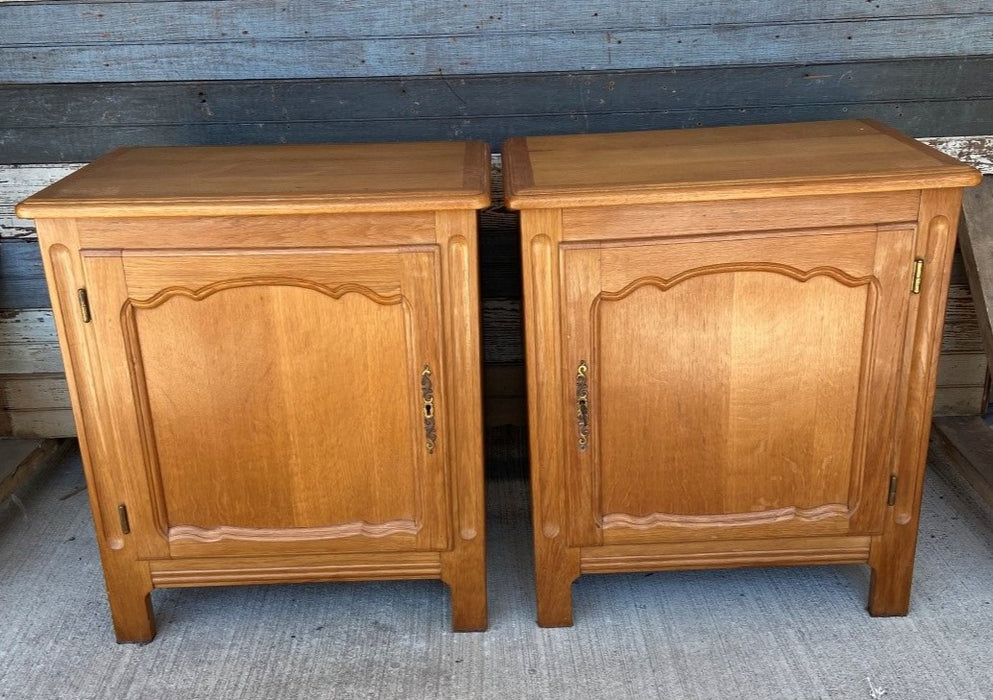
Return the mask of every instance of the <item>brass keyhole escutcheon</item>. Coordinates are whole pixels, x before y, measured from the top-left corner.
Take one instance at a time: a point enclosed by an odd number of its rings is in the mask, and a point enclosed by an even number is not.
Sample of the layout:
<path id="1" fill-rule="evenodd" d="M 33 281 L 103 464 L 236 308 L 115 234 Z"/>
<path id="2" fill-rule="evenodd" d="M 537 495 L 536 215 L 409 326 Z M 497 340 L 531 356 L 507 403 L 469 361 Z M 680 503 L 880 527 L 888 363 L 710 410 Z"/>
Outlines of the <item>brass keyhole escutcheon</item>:
<path id="1" fill-rule="evenodd" d="M 425 364 L 422 370 L 421 377 L 421 388 L 423 421 L 426 444 L 425 442 L 426 449 L 429 454 L 433 454 L 436 445 L 437 435 L 434 408 L 434 399 L 432 373 L 428 364 Z"/>
<path id="2" fill-rule="evenodd" d="M 587 450 L 589 440 L 589 405 L 588 382 L 588 367 L 585 360 L 581 360 L 578 366 L 576 376 L 576 408 L 578 435 L 578 446 L 581 451 Z"/>

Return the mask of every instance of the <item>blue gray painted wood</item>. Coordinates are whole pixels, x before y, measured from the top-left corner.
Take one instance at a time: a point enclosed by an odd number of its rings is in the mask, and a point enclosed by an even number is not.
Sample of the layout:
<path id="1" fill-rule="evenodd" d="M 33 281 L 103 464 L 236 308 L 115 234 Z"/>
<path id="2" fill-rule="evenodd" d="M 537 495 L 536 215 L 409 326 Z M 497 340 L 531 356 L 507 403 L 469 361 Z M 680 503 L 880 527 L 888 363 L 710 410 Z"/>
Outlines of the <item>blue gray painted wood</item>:
<path id="1" fill-rule="evenodd" d="M 265 2 L 200 0 L 190 2 L 36 3 L 0 5 L 0 82 L 17 83 L 273 79 L 640 69 L 714 65 L 785 64 L 993 54 L 993 1 L 927 2 L 920 0 L 822 3 L 702 2 L 693 1 L 608 3 L 514 0 L 450 3 Z"/>
<path id="2" fill-rule="evenodd" d="M 0 163 L 87 161 L 119 145 L 267 143 L 331 141 L 377 141 L 474 138 L 488 141 L 495 149 L 510 135 L 665 128 L 858 117 L 878 118 L 916 136 L 993 133 L 993 57 L 978 57 L 786 66 L 716 67 L 659 71 L 619 71 L 398 78 L 160 83 L 116 83 L 0 86 Z"/>
<path id="3" fill-rule="evenodd" d="M 622 2 L 592 2 L 588 0 L 494 0 L 433 3 L 411 0 L 389 2 L 334 0 L 315 2 L 290 2 L 283 0 L 152 0 L 69 2 L 62 0 L 40 0 L 29 3 L 15 3 L 5 10 L 7 34 L 23 45 L 52 43 L 52 25 L 64 28 L 57 36 L 61 43 L 135 43 L 138 38 L 162 42 L 194 42 L 198 41 L 397 37 L 417 35 L 455 36 L 481 34 L 588 31 L 603 32 L 641 27 L 678 27 L 719 28 L 732 25 L 783 24 L 969 16 L 993 12 L 990 0 L 834 0 L 827 2 L 770 3 L 766 0 L 738 0 L 731 2 L 688 0 L 626 0 Z"/>

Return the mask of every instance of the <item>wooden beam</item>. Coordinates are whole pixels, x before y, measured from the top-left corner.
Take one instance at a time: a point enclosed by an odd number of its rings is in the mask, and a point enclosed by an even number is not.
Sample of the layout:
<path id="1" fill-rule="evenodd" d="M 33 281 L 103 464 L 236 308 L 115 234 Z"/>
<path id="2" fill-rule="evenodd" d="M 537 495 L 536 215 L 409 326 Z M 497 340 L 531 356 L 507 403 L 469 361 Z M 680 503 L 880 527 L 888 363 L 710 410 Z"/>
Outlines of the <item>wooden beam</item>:
<path id="1" fill-rule="evenodd" d="M 0 479 L 0 503 L 8 498 L 44 468 L 58 461 L 66 452 L 72 441 L 63 439 L 45 439 L 33 450 Z"/>
<path id="2" fill-rule="evenodd" d="M 0 437 L 37 438 L 71 437 L 76 435 L 76 429 L 72 409 L 47 409 L 43 410 L 24 410 L 4 411 L 0 412 Z"/>
<path id="3" fill-rule="evenodd" d="M 142 145 L 200 145 L 468 139 L 483 139 L 497 151 L 508 136 L 677 128 L 873 117 L 916 137 L 993 134 L 993 55 L 974 55 L 812 63 L 808 56 L 798 63 L 701 66 L 623 70 L 618 66 L 563 72 L 515 72 L 460 75 L 325 77 L 302 79 L 173 80 L 162 82 L 88 82 L 0 83 L 0 164 L 87 162 L 115 147 Z"/>
<path id="4" fill-rule="evenodd" d="M 60 409 L 71 409 L 71 406 L 65 374 L 36 374 L 0 375 L 0 410 L 9 411 L 30 411 Z"/>
<path id="5" fill-rule="evenodd" d="M 322 3 L 295 3 L 291 13 L 283 3 L 220 3 L 208 0 L 190 0 L 179 13 L 174 2 L 39 2 L 6 4 L 2 21 L 5 31 L 0 50 L 0 83 L 64 83 L 315 78 L 331 75 L 360 79 L 372 76 L 411 76 L 527 72 L 573 72 L 608 69 L 641 69 L 758 64 L 793 65 L 812 63 L 987 55 L 993 53 L 993 19 L 984 0 L 958 0 L 953 4 L 908 0 L 895 3 L 835 3 L 703 2 L 684 0 L 600 3 L 594 12 L 588 3 L 519 0 L 483 3 L 405 3 L 407 10 L 392 3 L 334 3 L 332 12 Z"/>
<path id="6" fill-rule="evenodd" d="M 993 428 L 981 416 L 947 417 L 934 419 L 934 435 L 951 458 L 950 468 L 965 479 L 985 502 L 993 506 Z"/>
<path id="7" fill-rule="evenodd" d="M 993 362 L 993 176 L 987 176 L 981 185 L 965 191 L 963 201 L 963 214 L 959 231 L 959 243 L 987 357 Z"/>
<path id="8" fill-rule="evenodd" d="M 4 374 L 60 374 L 64 372 L 59 346 L 57 342 L 50 343 L 18 343 L 0 344 L 0 365 Z"/>

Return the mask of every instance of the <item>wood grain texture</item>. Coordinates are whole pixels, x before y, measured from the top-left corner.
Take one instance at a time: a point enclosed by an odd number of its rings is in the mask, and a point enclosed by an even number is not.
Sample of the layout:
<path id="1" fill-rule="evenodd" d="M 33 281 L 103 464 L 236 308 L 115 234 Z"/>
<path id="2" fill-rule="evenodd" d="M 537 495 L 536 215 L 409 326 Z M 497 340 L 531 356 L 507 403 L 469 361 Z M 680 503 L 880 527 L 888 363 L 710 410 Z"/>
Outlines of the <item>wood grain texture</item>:
<path id="1" fill-rule="evenodd" d="M 990 396 L 989 386 L 983 385 L 971 386 L 937 386 L 933 406 L 933 415 L 937 417 L 956 416 L 979 416 L 989 412 Z"/>
<path id="2" fill-rule="evenodd" d="M 993 428 L 979 416 L 967 417 L 943 417 L 934 419 L 934 428 L 935 438 L 952 458 L 952 463 L 944 467 L 953 469 L 969 483 L 986 503 L 993 504 Z"/>
<path id="3" fill-rule="evenodd" d="M 974 299 L 968 283 L 965 281 L 949 285 L 945 313 L 942 344 L 942 352 L 984 352 L 984 346 Z"/>
<path id="4" fill-rule="evenodd" d="M 512 208 L 596 206 L 745 199 L 784 196 L 843 194 L 853 188 L 863 192 L 897 191 L 921 187 L 966 186 L 978 183 L 980 174 L 975 170 L 903 136 L 895 139 L 887 126 L 866 121 L 839 121 L 765 126 L 518 138 L 508 139 L 503 152 L 518 164 L 526 151 L 531 167 L 508 168 L 505 178 L 506 204 Z"/>
<path id="5" fill-rule="evenodd" d="M 23 342 L 19 343 L 0 344 L 0 361 L 4 374 L 15 375 L 30 375 L 59 373 L 63 371 L 63 364 L 57 342 Z"/>
<path id="6" fill-rule="evenodd" d="M 577 551 L 582 572 L 867 561 L 875 572 L 868 602 L 872 614 L 899 614 L 909 595 L 923 466 L 922 440 L 929 420 L 959 194 L 946 177 L 962 185 L 977 181 L 978 172 L 938 154 L 930 178 L 920 167 L 935 154 L 885 127 L 853 122 L 777 127 L 512 139 L 504 152 L 507 202 L 521 208 L 539 623 L 570 625 L 569 584 Z M 877 143 L 860 146 L 852 129 L 870 128 Z M 915 258 L 925 265 L 920 294 L 913 291 Z M 872 199 L 892 191 L 891 206 L 873 206 Z M 896 478 L 895 506 L 887 505 L 891 477 Z"/>
<path id="7" fill-rule="evenodd" d="M 887 122 L 917 137 L 993 134 L 993 59 L 987 56 L 937 57 L 862 62 L 737 65 L 635 70 L 607 70 L 555 73 L 523 73 L 518 65 L 510 73 L 424 76 L 296 79 L 0 85 L 0 163 L 87 162 L 119 146 L 172 145 L 212 145 L 470 139 L 486 140 L 495 149 L 509 136 L 698 127 L 864 117 Z"/>
<path id="8" fill-rule="evenodd" d="M 51 163 L 42 165 L 22 165 L 0 166 L 0 239 L 13 239 L 20 238 L 33 240 L 37 237 L 34 222 L 16 216 L 13 209 L 17 203 L 22 200 L 82 167 L 81 163 L 66 164 Z M 1 246 L 0 255 L 3 255 Z"/>
<path id="9" fill-rule="evenodd" d="M 15 494 L 37 474 L 46 468 L 57 463 L 70 447 L 70 441 L 55 439 L 45 439 L 35 444 L 23 458 L 19 457 L 13 464 L 7 465 L 6 460 L 9 453 L 4 453 L 4 468 L 0 473 L 0 503 L 6 502 L 9 497 Z"/>
<path id="10" fill-rule="evenodd" d="M 559 308 L 558 243 L 561 237 L 561 216 L 557 211 L 532 210 L 522 213 L 522 228 L 527 234 L 522 239 L 524 286 L 525 345 L 528 380 L 528 417 L 531 463 L 530 476 L 533 505 L 532 509 L 538 624 L 544 627 L 567 626 L 572 624 L 572 582 L 580 574 L 579 551 L 568 546 L 567 531 L 572 526 L 569 510 L 565 459 L 570 450 L 569 429 L 573 412 L 561 413 L 560 405 L 572 405 L 561 379 L 567 370 L 563 363 L 559 332 Z"/>
<path id="11" fill-rule="evenodd" d="M 171 559 L 151 561 L 149 565 L 152 581 L 156 587 L 191 587 L 225 585 L 246 585 L 293 582 L 360 581 L 387 579 L 438 579 L 442 571 L 437 552 L 385 552 L 377 555 L 377 561 L 371 562 L 367 556 L 353 554 L 285 556 L 276 561 L 266 557 L 213 559 L 209 558 Z"/>
<path id="12" fill-rule="evenodd" d="M 635 571 L 658 571 L 672 569 L 732 568 L 742 566 L 765 566 L 860 563 L 866 561 L 870 542 L 867 536 L 852 536 L 833 538 L 820 537 L 766 540 L 740 540 L 724 542 L 718 547 L 711 543 L 678 543 L 630 545 L 608 545 L 583 549 L 581 566 L 583 573 L 615 573 Z"/>
<path id="13" fill-rule="evenodd" d="M 482 143 L 442 142 L 429 144 L 421 143 L 348 145 L 138 148 L 116 150 L 88 165 L 83 176 L 76 172 L 23 201 L 16 209 L 17 216 L 32 218 L 77 216 L 120 217 L 124 210 L 129 217 L 151 216 L 242 215 L 379 211 L 426 211 L 482 207 L 489 204 L 489 153 Z"/>
<path id="14" fill-rule="evenodd" d="M 520 1 L 457 5 L 449 11 L 412 6 L 398 9 L 384 2 L 357 6 L 336 2 L 332 10 L 313 3 L 288 8 L 278 3 L 217 2 L 47 3 L 11 4 L 0 8 L 5 26 L 13 27 L 0 49 L 0 82 L 57 82 L 205 80 L 339 76 L 460 74 L 515 71 L 522 66 L 541 72 L 759 63 L 782 64 L 940 55 L 988 54 L 993 43 L 989 8 L 976 0 L 957 8 L 898 4 L 882 6 L 849 4 L 831 9 L 773 9 L 752 1 L 730 11 L 684 1 L 663 9 L 640 2 L 609 9 L 553 1 L 538 8 Z"/>
<path id="15" fill-rule="evenodd" d="M 442 389 L 450 401 L 447 417 L 450 422 L 448 449 L 452 455 L 447 482 L 452 514 L 450 548 L 441 554 L 443 580 L 450 587 L 453 627 L 456 631 L 484 631 L 488 626 L 485 559 L 486 555 L 485 492 L 483 461 L 482 389 L 479 308 L 478 251 L 475 213 L 471 211 L 436 212 L 437 237 L 442 267 L 441 298 L 445 314 L 443 319 L 444 351 L 453 381 Z"/>
<path id="16" fill-rule="evenodd" d="M 45 343 L 57 344 L 58 340 L 52 310 L 48 309 L 24 309 L 0 313 L 0 344 Z"/>
<path id="17" fill-rule="evenodd" d="M 986 355 L 980 352 L 967 352 L 963 353 L 943 353 L 940 358 L 937 375 L 937 386 L 977 386 L 985 382 L 989 362 Z"/>
<path id="18" fill-rule="evenodd" d="M 910 308 L 912 333 L 907 335 L 904 360 L 908 366 L 907 379 L 897 396 L 896 434 L 900 437 L 896 444 L 893 468 L 898 477 L 893 506 L 885 522 L 883 533 L 872 538 L 868 563 L 872 571 L 868 607 L 871 615 L 905 615 L 909 608 L 923 480 L 933 403 L 942 325 L 962 194 L 960 189 L 923 190 L 915 256 L 927 262 L 928 273 L 923 277 L 920 294 L 914 295 Z"/>
<path id="19" fill-rule="evenodd" d="M 128 500 L 124 494 L 133 492 L 128 474 L 93 468 L 94 464 L 141 463 L 132 456 L 122 459 L 119 450 L 123 447 L 106 425 L 96 419 L 103 376 L 100 361 L 90 364 L 97 350 L 79 320 L 76 292 L 84 278 L 79 260 L 69 253 L 69 249 L 78 249 L 78 238 L 72 221 L 40 221 L 39 228 L 47 240 L 43 246 L 43 259 L 47 279 L 51 280 L 53 312 L 59 334 L 76 424 L 80 427 L 78 436 L 88 494 L 117 641 L 150 641 L 155 635 L 155 621 L 151 604 L 152 585 L 147 564 L 138 560 L 140 549 L 124 541 L 117 525 L 118 505 Z"/>
<path id="20" fill-rule="evenodd" d="M 49 439 L 47 438 L 69 438 L 78 435 L 72 411 L 66 408 L 55 409 L 25 410 L 10 410 L 4 411 L 0 420 L 0 437 Z"/>
<path id="21" fill-rule="evenodd" d="M 879 235 L 865 230 L 842 233 L 813 229 L 793 238 L 785 232 L 770 237 L 621 247 L 601 243 L 597 287 L 567 301 L 579 318 L 590 318 L 590 331 L 569 329 L 573 356 L 595 357 L 593 407 L 595 470 L 600 482 L 589 489 L 598 495 L 593 504 L 605 541 L 620 542 L 649 532 L 656 542 L 669 530 L 677 540 L 715 537 L 714 529 L 787 533 L 792 529 L 844 532 L 858 522 L 879 524 L 878 508 L 870 506 L 883 487 L 879 475 L 889 454 L 871 445 L 887 442 L 886 406 L 897 347 L 889 338 L 904 324 L 904 303 L 913 229 Z M 878 359 L 879 368 L 864 365 L 869 347 Z M 623 235 L 625 227 L 601 229 L 604 235 Z M 567 275 L 582 278 L 567 258 Z M 858 396 L 874 396 L 873 404 L 860 403 Z M 763 263 L 734 263 L 736 259 L 759 260 Z M 666 221 L 664 208 L 656 220 Z"/>
<path id="22" fill-rule="evenodd" d="M 730 202 L 657 204 L 614 206 L 586 206 L 564 209 L 562 215 L 568 229 L 564 234 L 567 241 L 597 240 L 606 226 L 625 230 L 625 239 L 655 239 L 660 237 L 688 239 L 720 234 L 730 246 L 734 245 L 732 234 L 739 232 L 744 239 L 759 231 L 779 231 L 808 226 L 815 220 L 822 226 L 853 226 L 871 218 L 879 223 L 908 221 L 915 218 L 919 203 L 916 194 L 905 192 L 881 192 L 858 195 L 806 196 L 793 197 L 788 211 L 783 212 L 779 203 L 758 199 L 743 199 Z M 664 215 L 665 225 L 660 227 L 659 220 Z M 819 245 L 818 240 L 812 240 L 811 245 Z"/>
<path id="23" fill-rule="evenodd" d="M 79 210 L 55 204 L 37 224 L 72 390 L 117 638 L 142 642 L 155 633 L 148 594 L 153 586 L 402 577 L 443 579 L 452 589 L 452 624 L 456 630 L 484 629 L 486 622 L 475 201 L 489 198 L 489 155 L 484 144 L 427 144 L 385 166 L 390 152 L 374 146 L 321 152 L 315 163 L 313 149 L 276 149 L 288 179 L 265 181 L 257 151 L 246 155 L 243 169 L 232 153 L 196 172 L 217 172 L 206 198 L 221 201 L 213 215 L 150 217 L 143 228 L 128 224 L 130 200 L 139 214 L 155 194 L 152 183 L 128 184 L 135 171 L 113 167 L 114 158 L 76 173 L 66 187 L 98 198 L 101 191 L 123 196 L 114 218 L 76 219 Z M 411 186 L 401 177 L 391 193 L 386 175 L 412 165 L 424 169 L 420 183 L 452 183 L 461 204 L 438 197 L 426 218 L 415 186 L 409 215 L 398 205 Z M 309 167 L 345 185 L 344 189 L 320 188 L 339 209 L 351 200 L 354 211 L 300 216 L 292 199 L 315 200 L 304 184 Z M 247 182 L 271 193 L 271 216 L 235 217 L 222 201 L 225 181 L 236 199 L 243 194 Z M 205 180 L 182 181 L 183 159 L 161 173 L 166 191 L 172 182 L 195 194 Z M 380 202 L 392 199 L 378 220 L 366 209 L 365 189 Z M 425 406 L 420 385 L 426 367 L 431 371 L 433 403 Z M 77 298 L 80 287 L 88 291 L 90 314 L 82 315 Z M 35 200 L 60 199 L 58 184 Z"/>
<path id="24" fill-rule="evenodd" d="M 348 27 L 352 36 L 390 36 L 407 33 L 446 34 L 568 31 L 586 28 L 603 32 L 621 26 L 653 25 L 688 27 L 711 25 L 751 25 L 827 21 L 871 21 L 889 18 L 955 17 L 989 13 L 989 5 L 982 0 L 943 1 L 907 0 L 889 5 L 823 5 L 788 7 L 770 6 L 757 0 L 745 0 L 732 6 L 695 3 L 677 0 L 662 7 L 647 0 L 636 0 L 620 6 L 603 6 L 594 10 L 574 3 L 552 2 L 539 8 L 524 0 L 501 0 L 485 3 L 455 5 L 445 9 L 416 6 L 391 7 L 379 2 L 359 6 L 346 2 L 332 2 L 323 7 L 308 5 L 290 8 L 273 3 L 195 1 L 182 3 L 184 22 L 176 19 L 176 2 L 138 1 L 106 3 L 60 3 L 47 0 L 9 10 L 10 43 L 38 44 L 53 36 L 43 20 L 67 26 L 61 42 L 118 43 L 144 34 L 149 28 L 157 28 L 156 39 L 173 42 L 248 37 L 258 40 L 311 36 L 341 37 L 341 27 Z"/>
<path id="25" fill-rule="evenodd" d="M 5 374 L 0 376 L 0 409 L 11 410 L 26 410 L 59 409 L 69 411 L 70 401 L 64 375 L 58 374 L 31 374 L 24 376 Z"/>

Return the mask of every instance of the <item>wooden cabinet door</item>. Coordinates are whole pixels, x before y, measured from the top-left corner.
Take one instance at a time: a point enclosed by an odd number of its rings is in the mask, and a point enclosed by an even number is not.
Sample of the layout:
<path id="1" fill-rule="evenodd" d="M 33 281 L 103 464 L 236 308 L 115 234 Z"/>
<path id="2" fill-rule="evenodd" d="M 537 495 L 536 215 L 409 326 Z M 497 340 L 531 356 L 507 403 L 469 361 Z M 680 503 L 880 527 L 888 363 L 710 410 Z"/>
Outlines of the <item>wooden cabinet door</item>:
<path id="1" fill-rule="evenodd" d="M 117 465 L 103 465 L 129 484 L 128 523 L 144 557 L 207 556 L 444 549 L 447 543 L 443 379 L 439 346 L 439 300 L 436 252 L 428 247 L 401 251 L 349 251 L 83 252 L 103 397 L 101 415 L 121 443 Z"/>
<path id="2" fill-rule="evenodd" d="M 564 244 L 561 253 L 565 421 L 569 456 L 570 540 L 573 545 L 876 533 L 881 530 L 890 476 L 895 413 L 899 400 L 913 268 L 914 227 L 906 226 L 795 231 L 702 239 Z"/>

